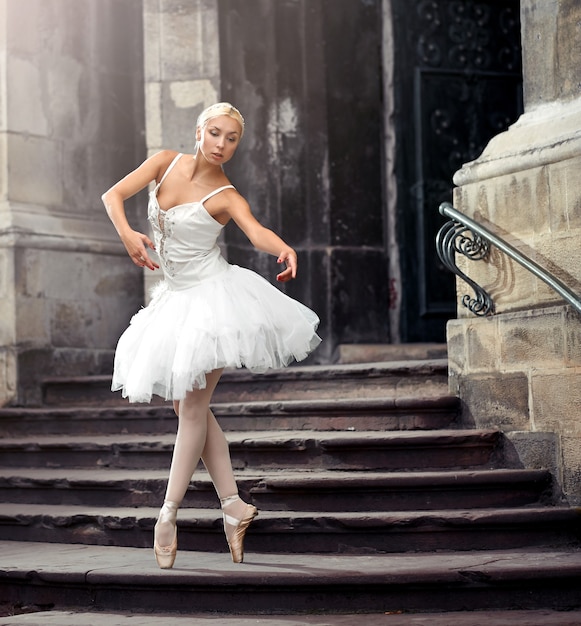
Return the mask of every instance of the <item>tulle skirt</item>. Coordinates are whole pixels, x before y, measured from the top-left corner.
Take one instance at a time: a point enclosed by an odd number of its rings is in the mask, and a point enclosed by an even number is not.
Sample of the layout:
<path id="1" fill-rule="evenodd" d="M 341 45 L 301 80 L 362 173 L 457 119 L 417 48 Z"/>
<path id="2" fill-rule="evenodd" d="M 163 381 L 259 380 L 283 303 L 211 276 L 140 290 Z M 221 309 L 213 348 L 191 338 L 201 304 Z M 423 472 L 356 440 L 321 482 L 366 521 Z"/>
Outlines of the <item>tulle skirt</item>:
<path id="1" fill-rule="evenodd" d="M 257 373 L 286 366 L 293 360 L 300 361 L 318 346 L 321 340 L 315 332 L 320 320 L 315 313 L 299 302 L 285 295 L 263 278 L 250 270 L 233 265 L 220 274 L 186 290 L 171 291 L 163 281 L 154 290 L 150 304 L 137 313 L 119 340 L 116 351 L 112 387 L 113 391 L 122 390 L 122 395 L 132 402 L 149 402 L 154 394 L 169 400 L 181 400 L 189 390 L 206 387 L 206 373 L 222 367 L 245 367 Z"/>

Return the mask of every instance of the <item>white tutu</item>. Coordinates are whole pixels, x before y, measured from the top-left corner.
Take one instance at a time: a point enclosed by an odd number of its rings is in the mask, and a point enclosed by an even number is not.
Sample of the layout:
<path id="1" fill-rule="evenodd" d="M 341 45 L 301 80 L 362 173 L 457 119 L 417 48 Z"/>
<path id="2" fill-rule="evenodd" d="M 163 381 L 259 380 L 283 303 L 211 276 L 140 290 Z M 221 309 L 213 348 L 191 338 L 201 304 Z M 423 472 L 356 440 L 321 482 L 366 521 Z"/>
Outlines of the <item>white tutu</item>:
<path id="1" fill-rule="evenodd" d="M 283 367 L 293 360 L 301 361 L 322 341 L 315 332 L 320 320 L 313 311 L 281 292 L 256 273 L 232 264 L 219 275 L 186 290 L 171 291 L 163 281 L 155 290 L 151 303 L 136 314 L 119 340 L 116 353 L 112 389 L 119 390 L 132 402 L 149 402 L 153 393 L 169 400 L 181 400 L 190 389 L 206 387 L 206 373 L 222 367 L 245 367 L 254 372 Z"/>
<path id="2" fill-rule="evenodd" d="M 205 200 L 233 186 L 227 185 L 214 190 L 200 201 L 178 205 L 162 211 L 156 197 L 162 183 L 182 155 L 177 155 L 160 182 L 150 194 L 148 214 L 165 279 L 156 290 L 149 305 L 137 313 L 119 340 L 115 356 L 112 391 L 119 390 L 133 402 L 149 402 L 153 393 L 169 400 L 181 400 L 189 390 L 206 387 L 206 373 L 224 367 L 246 367 L 255 373 L 286 366 L 294 359 L 300 362 L 321 342 L 315 331 L 319 322 L 317 315 L 302 304 L 285 295 L 256 273 L 227 263 L 216 242 L 223 226 L 210 215 L 204 206 Z"/>

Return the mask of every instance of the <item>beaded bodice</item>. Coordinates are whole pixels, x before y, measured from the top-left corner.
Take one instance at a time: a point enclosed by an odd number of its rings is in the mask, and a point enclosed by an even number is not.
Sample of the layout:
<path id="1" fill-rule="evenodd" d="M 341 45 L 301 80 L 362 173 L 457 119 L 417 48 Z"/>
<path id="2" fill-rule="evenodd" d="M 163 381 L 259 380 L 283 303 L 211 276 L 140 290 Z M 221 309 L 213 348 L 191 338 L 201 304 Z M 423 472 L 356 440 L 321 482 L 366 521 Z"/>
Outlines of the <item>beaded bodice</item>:
<path id="1" fill-rule="evenodd" d="M 228 262 L 222 257 L 220 249 L 216 243 L 223 226 L 210 215 L 204 206 L 204 202 L 210 197 L 227 188 L 233 188 L 231 184 L 215 190 L 199 201 L 181 204 L 164 211 L 160 208 L 157 198 L 157 193 L 171 167 L 171 164 L 161 181 L 149 195 L 148 218 L 153 231 L 154 242 L 168 287 L 173 290 L 186 289 L 219 274 L 228 268 Z"/>

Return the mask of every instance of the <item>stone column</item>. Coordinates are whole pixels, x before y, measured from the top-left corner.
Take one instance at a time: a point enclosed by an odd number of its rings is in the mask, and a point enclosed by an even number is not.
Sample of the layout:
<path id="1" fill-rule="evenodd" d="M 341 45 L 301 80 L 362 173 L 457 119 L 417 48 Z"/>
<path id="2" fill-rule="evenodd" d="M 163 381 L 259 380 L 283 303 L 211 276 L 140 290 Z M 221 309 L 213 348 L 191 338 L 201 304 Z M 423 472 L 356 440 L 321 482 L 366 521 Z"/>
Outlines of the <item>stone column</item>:
<path id="1" fill-rule="evenodd" d="M 493 139 L 478 160 L 467 164 L 456 174 L 455 206 L 499 234 L 581 294 L 581 74 L 581 5 L 575 0 L 521 0 L 524 74 L 525 113 L 509 130 Z M 571 503 L 581 503 L 581 317 L 544 283 L 496 250 L 485 264 L 458 259 L 462 269 L 492 294 L 496 305 L 496 316 L 479 320 L 460 307 L 458 320 L 448 323 L 451 387 L 463 400 L 465 423 L 481 426 L 500 426 L 509 434 L 524 465 L 531 467 L 549 467 L 556 472 Z M 464 284 L 458 284 L 459 297 L 468 290 Z"/>
<path id="2" fill-rule="evenodd" d="M 39 403 L 39 384 L 44 377 L 110 373 L 112 353 L 117 337 L 142 299 L 141 275 L 123 258 L 125 253 L 102 207 L 99 195 L 143 158 L 142 14 L 139 0 L 0 0 L 0 405 Z"/>
<path id="3" fill-rule="evenodd" d="M 220 69 L 218 11 L 217 0 L 144 0 L 145 101 L 146 107 L 146 139 L 149 155 L 165 148 L 192 153 L 195 143 L 195 122 L 202 110 L 211 104 L 220 100 Z M 146 297 L 151 286 L 161 278 L 161 273 L 146 271 L 145 275 Z"/>

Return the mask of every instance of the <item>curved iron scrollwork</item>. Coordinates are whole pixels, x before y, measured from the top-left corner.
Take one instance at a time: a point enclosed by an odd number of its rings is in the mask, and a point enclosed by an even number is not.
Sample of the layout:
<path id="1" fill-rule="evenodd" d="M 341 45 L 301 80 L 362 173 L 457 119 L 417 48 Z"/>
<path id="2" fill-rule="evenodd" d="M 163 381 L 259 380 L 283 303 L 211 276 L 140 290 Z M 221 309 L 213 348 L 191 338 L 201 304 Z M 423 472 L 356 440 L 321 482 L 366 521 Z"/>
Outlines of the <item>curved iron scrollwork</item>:
<path id="1" fill-rule="evenodd" d="M 487 257 L 491 244 L 501 251 L 548 285 L 576 310 L 581 316 L 581 298 L 558 278 L 551 274 L 537 263 L 504 240 L 474 220 L 458 211 L 448 202 L 443 202 L 439 208 L 440 214 L 451 219 L 438 231 L 436 239 L 436 246 L 439 257 L 447 268 L 470 285 L 476 294 L 475 298 L 465 295 L 462 300 L 463 304 L 477 315 L 484 316 L 494 313 L 494 306 L 490 295 L 481 287 L 462 272 L 455 263 L 455 253 L 460 253 L 472 260 L 481 260 Z"/>
<path id="2" fill-rule="evenodd" d="M 474 261 L 487 259 L 491 245 L 486 240 L 466 226 L 452 219 L 441 227 L 436 236 L 436 246 L 438 255 L 445 266 L 469 285 L 474 290 L 475 298 L 466 293 L 462 299 L 462 303 L 474 314 L 480 316 L 486 316 L 494 313 L 494 304 L 489 294 L 479 285 L 458 268 L 455 259 L 455 253 L 459 253 Z"/>

